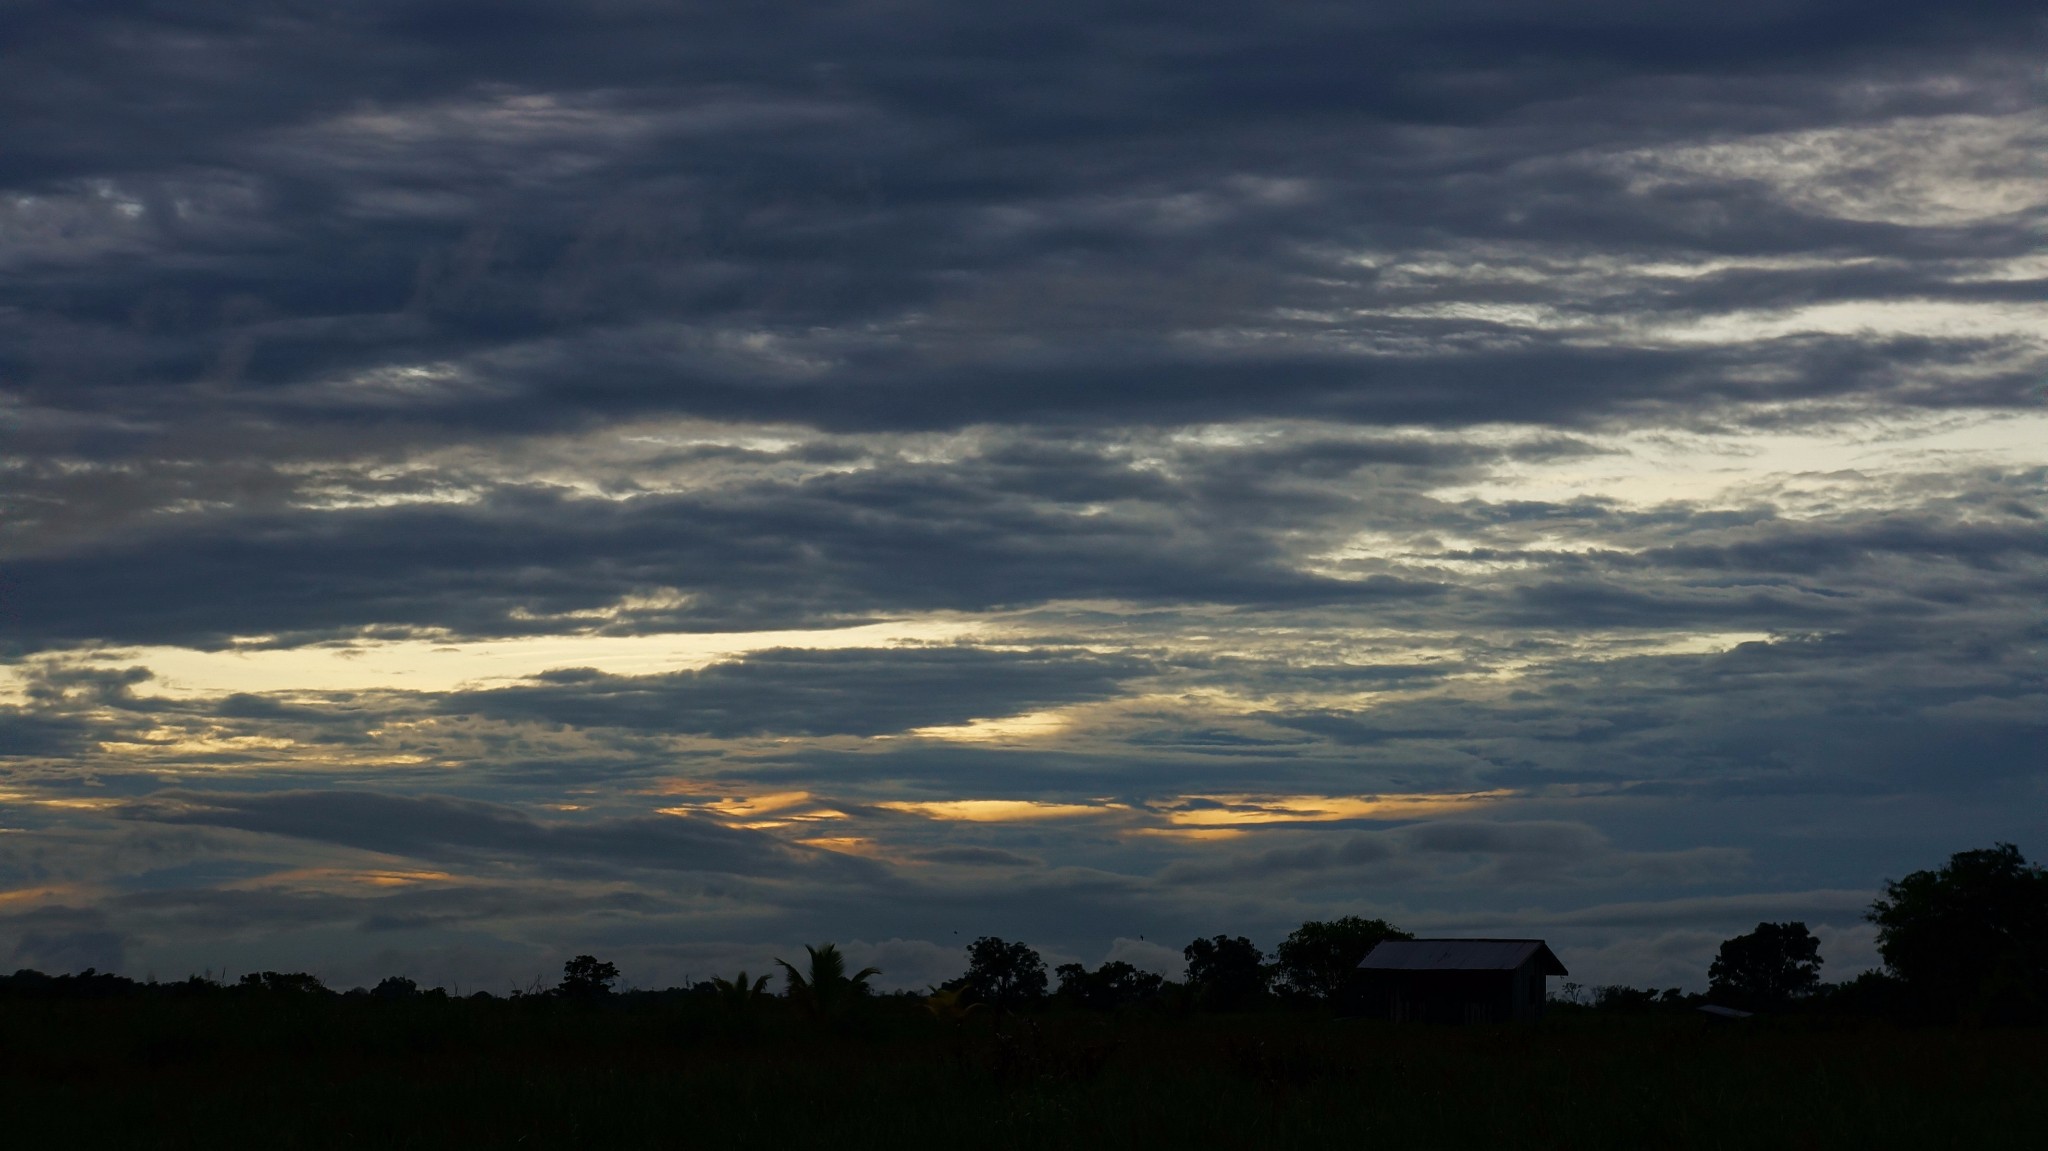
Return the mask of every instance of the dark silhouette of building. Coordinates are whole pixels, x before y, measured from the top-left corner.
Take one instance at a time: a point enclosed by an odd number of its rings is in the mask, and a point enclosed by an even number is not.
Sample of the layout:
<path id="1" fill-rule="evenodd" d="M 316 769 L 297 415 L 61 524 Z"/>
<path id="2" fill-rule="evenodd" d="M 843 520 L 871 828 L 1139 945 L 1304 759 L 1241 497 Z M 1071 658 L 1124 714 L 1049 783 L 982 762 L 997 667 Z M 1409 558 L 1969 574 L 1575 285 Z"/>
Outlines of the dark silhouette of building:
<path id="1" fill-rule="evenodd" d="M 1480 1024 L 1540 1018 L 1547 998 L 1546 976 L 1567 976 L 1568 971 L 1541 939 L 1416 939 L 1382 941 L 1359 965 L 1367 1013 L 1399 1021 Z"/>

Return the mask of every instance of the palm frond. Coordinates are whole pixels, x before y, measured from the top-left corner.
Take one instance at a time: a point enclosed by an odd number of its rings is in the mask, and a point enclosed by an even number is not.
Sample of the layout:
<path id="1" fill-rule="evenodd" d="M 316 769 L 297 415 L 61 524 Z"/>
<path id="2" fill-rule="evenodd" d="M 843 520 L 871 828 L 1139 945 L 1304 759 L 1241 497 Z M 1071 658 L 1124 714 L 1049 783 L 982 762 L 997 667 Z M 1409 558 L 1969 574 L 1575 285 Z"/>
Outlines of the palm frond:
<path id="1" fill-rule="evenodd" d="M 783 969 L 791 993 L 807 992 L 811 990 L 812 983 L 791 964 L 777 957 L 774 962 Z"/>

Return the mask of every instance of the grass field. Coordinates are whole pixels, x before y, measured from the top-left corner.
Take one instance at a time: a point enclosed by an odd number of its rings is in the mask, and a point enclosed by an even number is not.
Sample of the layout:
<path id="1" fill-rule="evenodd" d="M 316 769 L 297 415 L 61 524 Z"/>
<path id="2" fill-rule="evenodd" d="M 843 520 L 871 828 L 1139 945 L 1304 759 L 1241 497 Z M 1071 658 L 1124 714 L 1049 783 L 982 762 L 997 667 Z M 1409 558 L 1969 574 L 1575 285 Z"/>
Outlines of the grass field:
<path id="1" fill-rule="evenodd" d="M 589 1009 L 553 1001 L 357 1003 L 219 999 L 0 1003 L 0 1097 L 11 1147 L 1023 1147 L 2039 1147 L 2048 1131 L 2048 1036 L 2037 1030 L 1910 1029 L 1808 1018 L 1719 1023 L 1690 1016 L 1557 1015 L 1541 1024 L 1477 1029 L 1416 1028 L 1280 1012 L 1231 1016 L 1053 1014 L 942 1025 L 901 1001 L 824 1029 L 777 1014 L 746 1025 L 697 1003 Z"/>

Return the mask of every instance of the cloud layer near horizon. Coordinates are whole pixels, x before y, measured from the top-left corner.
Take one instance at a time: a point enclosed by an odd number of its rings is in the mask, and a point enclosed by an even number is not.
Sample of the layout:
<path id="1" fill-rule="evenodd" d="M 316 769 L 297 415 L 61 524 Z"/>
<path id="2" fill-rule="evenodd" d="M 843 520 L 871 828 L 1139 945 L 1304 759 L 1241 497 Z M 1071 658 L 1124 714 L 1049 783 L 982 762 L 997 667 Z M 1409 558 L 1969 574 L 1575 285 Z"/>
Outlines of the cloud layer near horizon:
<path id="1" fill-rule="evenodd" d="M 520 985 L 572 952 L 598 949 L 653 985 L 832 937 L 906 987 L 954 974 L 973 935 L 1022 937 L 1063 958 L 1170 967 L 1187 937 L 1227 930 L 1270 944 L 1305 918 L 1368 912 L 1424 932 L 1546 935 L 1586 980 L 1700 984 L 1715 941 L 1766 918 L 1815 923 L 1835 974 L 1873 961 L 1861 910 L 1880 880 L 1999 839 L 2047 851 L 2048 641 L 2048 77 L 2038 5 L 1641 4 L 1235 7 L 749 6 L 745 11 L 607 3 L 16 4 L 0 17 L 9 141 L 0 170 L 0 924 L 19 964 L 179 973 L 223 964 Z"/>

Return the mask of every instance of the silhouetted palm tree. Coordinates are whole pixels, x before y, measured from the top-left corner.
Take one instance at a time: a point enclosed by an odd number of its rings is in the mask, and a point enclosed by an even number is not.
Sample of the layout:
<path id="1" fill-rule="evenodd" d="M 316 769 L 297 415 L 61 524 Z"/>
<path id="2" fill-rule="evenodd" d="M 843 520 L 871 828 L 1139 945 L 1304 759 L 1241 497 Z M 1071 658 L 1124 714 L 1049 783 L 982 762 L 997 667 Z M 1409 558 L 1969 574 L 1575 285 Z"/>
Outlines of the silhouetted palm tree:
<path id="1" fill-rule="evenodd" d="M 877 967 L 867 967 L 850 977 L 845 974 L 845 960 L 834 944 L 826 943 L 817 947 L 805 946 L 810 958 L 808 976 L 780 958 L 774 960 L 785 972 L 789 997 L 809 1016 L 820 1018 L 836 1013 L 855 998 L 866 993 L 868 979 L 881 973 Z"/>
<path id="2" fill-rule="evenodd" d="M 770 975 L 764 974 L 750 981 L 747 971 L 741 970 L 734 980 L 729 981 L 721 977 L 713 976 L 711 981 L 716 989 L 720 1001 L 733 1011 L 748 1011 L 763 997 Z"/>

